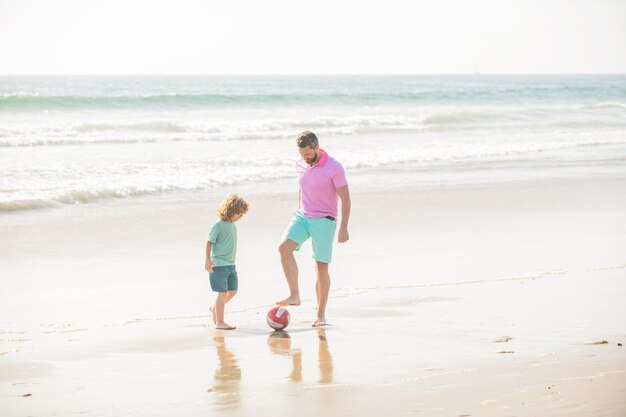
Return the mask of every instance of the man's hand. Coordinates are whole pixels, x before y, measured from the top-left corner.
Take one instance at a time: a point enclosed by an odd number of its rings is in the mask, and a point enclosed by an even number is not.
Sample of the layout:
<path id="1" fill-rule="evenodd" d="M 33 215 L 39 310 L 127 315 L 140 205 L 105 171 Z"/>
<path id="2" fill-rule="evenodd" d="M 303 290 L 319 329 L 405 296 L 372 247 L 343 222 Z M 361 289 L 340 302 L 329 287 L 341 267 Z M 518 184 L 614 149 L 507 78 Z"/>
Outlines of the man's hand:
<path id="1" fill-rule="evenodd" d="M 339 232 L 338 233 L 338 242 L 341 243 L 347 242 L 349 240 L 349 236 L 348 229 L 346 228 L 340 228 Z"/>
<path id="2" fill-rule="evenodd" d="M 209 259 L 208 259 L 205 264 L 205 270 L 208 272 L 213 272 L 214 263 Z"/>

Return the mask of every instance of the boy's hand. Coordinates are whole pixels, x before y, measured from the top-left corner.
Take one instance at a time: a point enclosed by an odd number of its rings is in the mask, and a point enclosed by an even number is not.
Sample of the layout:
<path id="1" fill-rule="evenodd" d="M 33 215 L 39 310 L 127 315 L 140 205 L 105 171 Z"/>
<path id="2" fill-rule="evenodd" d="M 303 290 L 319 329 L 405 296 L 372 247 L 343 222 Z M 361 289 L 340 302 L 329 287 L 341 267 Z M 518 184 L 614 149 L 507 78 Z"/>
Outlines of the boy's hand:
<path id="1" fill-rule="evenodd" d="M 205 270 L 208 272 L 212 272 L 213 270 L 214 264 L 211 260 L 207 260 L 205 264 Z"/>

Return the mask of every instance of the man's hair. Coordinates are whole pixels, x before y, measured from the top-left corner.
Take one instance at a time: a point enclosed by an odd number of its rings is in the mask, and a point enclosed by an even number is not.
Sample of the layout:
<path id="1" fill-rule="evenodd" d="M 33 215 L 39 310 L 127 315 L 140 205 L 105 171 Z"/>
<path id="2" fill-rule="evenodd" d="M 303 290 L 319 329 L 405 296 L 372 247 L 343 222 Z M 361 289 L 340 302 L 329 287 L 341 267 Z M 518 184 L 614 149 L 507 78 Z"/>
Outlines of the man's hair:
<path id="1" fill-rule="evenodd" d="M 231 221 L 234 215 L 243 214 L 247 213 L 249 206 L 246 200 L 236 194 L 231 193 L 221 202 L 217 210 L 217 212 L 220 218 L 225 221 Z"/>
<path id="2" fill-rule="evenodd" d="M 317 147 L 319 145 L 317 136 L 314 133 L 310 131 L 306 130 L 307 131 L 304 131 L 299 135 L 297 139 L 297 143 L 298 147 L 303 148 L 308 147 L 306 146 L 313 148 Z"/>

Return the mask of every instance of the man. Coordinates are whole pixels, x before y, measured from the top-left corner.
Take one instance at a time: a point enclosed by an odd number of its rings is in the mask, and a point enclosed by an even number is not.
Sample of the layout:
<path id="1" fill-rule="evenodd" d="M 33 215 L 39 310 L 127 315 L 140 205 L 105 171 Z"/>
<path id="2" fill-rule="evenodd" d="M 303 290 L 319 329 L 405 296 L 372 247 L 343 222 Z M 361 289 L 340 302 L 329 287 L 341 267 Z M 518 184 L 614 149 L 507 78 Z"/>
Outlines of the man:
<path id="1" fill-rule="evenodd" d="M 341 221 L 338 234 L 338 243 L 348 242 L 349 237 L 348 226 L 351 204 L 348 185 L 342 165 L 320 148 L 316 135 L 309 131 L 304 131 L 297 137 L 297 144 L 301 159 L 296 162 L 299 185 L 299 207 L 285 233 L 283 242 L 279 246 L 282 267 L 290 289 L 290 297 L 276 303 L 283 306 L 297 306 L 301 304 L 298 283 L 298 267 L 293 253 L 310 237 L 312 239 L 313 257 L 316 263 L 316 271 L 317 319 L 313 322 L 313 327 L 326 326 L 325 311 L 330 288 L 330 278 L 328 268 L 331 261 L 334 236 L 337 225 L 337 208 L 338 196 L 341 200 Z"/>

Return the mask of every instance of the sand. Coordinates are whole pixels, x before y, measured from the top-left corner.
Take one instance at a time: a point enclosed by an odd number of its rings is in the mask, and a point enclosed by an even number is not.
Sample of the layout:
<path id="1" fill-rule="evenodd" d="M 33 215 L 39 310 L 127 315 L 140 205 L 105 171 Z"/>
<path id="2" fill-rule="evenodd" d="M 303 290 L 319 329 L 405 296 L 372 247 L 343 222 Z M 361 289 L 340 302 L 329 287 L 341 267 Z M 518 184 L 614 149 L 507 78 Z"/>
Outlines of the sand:
<path id="1" fill-rule="evenodd" d="M 285 333 L 273 332 L 264 322 L 265 311 L 287 292 L 276 249 L 295 203 L 290 181 L 268 185 L 251 184 L 236 190 L 249 198 L 253 209 L 238 225 L 240 293 L 227 307 L 227 319 L 239 328 L 232 332 L 212 330 L 208 308 L 212 300 L 203 268 L 204 239 L 214 216 L 213 207 L 226 190 L 116 201 L 1 215 L 0 222 L 0 407 L 2 416 L 92 415 L 97 416 L 141 415 L 164 416 L 250 415 L 479 416 L 626 416 L 626 350 L 617 344 L 626 342 L 626 192 L 626 178 L 619 176 L 582 179 L 543 179 L 513 182 L 436 186 L 400 181 L 398 173 L 383 171 L 352 176 L 353 211 L 350 243 L 336 246 L 327 329 L 310 328 L 314 313 L 314 279 L 308 246 L 299 255 L 303 306 L 290 309 L 293 321 Z"/>

